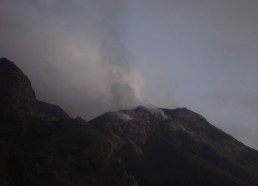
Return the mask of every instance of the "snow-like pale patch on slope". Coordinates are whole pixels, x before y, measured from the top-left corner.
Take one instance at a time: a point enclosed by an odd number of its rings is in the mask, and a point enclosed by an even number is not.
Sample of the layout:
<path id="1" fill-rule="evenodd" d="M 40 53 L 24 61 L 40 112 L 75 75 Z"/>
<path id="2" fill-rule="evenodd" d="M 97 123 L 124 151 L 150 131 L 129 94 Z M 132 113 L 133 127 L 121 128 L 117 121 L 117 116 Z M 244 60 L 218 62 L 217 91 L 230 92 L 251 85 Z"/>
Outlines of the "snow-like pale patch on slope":
<path id="1" fill-rule="evenodd" d="M 143 116 L 147 118 L 151 117 L 154 118 L 161 120 L 165 120 L 169 118 L 164 112 L 163 110 L 158 108 L 153 107 L 149 107 L 139 106 L 135 108 L 134 111 Z"/>
<path id="2" fill-rule="evenodd" d="M 117 116 L 125 122 L 127 122 L 131 120 L 132 120 L 131 116 L 128 115 L 128 114 L 121 112 L 117 112 Z"/>
<path id="3" fill-rule="evenodd" d="M 168 117 L 164 112 L 163 110 L 156 108 L 147 108 L 152 114 L 153 115 L 159 118 L 160 119 L 164 120 L 168 119 Z"/>

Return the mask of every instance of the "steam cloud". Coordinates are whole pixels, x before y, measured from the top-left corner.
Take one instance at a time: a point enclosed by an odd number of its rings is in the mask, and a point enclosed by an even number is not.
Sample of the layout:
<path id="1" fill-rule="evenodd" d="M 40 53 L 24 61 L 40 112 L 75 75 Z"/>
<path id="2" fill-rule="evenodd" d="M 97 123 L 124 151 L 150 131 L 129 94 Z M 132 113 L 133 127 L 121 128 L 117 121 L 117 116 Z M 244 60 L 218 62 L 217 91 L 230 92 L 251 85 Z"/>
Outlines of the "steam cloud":
<path id="1" fill-rule="evenodd" d="M 75 1 L 61 0 L 50 1 L 44 0 L 1 0 L 0 5 L 1 9 L 0 14 L 0 21 L 1 25 L 0 36 L 1 44 L 5 46 L 1 48 L 0 55 L 9 58 L 22 68 L 32 81 L 33 86 L 39 99 L 60 105 L 73 116 L 80 115 L 87 119 L 91 118 L 108 110 L 114 110 L 134 106 L 140 103 L 140 92 L 143 85 L 143 80 L 142 76 L 131 68 L 128 58 L 129 56 L 123 41 L 126 34 L 126 9 L 125 2 L 120 0 L 90 0 L 86 1 L 80 0 Z"/>

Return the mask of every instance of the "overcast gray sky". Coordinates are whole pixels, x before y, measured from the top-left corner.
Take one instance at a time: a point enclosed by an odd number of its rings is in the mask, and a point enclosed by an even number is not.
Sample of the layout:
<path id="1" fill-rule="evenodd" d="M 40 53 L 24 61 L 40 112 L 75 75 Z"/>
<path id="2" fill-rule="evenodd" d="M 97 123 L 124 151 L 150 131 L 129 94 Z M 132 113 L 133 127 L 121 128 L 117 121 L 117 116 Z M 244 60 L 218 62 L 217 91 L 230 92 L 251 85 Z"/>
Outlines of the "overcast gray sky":
<path id="1" fill-rule="evenodd" d="M 186 107 L 201 114 L 214 125 L 227 132 L 246 144 L 258 149 L 258 82 L 258 0 L 127 0 L 22 0 L 0 0 L 0 39 L 1 45 L 0 56 L 4 56 L 14 61 L 30 78 L 38 98 L 61 106 L 73 117 L 80 115 L 86 119 L 90 119 L 106 111 L 142 104 L 171 108 L 180 107 Z"/>

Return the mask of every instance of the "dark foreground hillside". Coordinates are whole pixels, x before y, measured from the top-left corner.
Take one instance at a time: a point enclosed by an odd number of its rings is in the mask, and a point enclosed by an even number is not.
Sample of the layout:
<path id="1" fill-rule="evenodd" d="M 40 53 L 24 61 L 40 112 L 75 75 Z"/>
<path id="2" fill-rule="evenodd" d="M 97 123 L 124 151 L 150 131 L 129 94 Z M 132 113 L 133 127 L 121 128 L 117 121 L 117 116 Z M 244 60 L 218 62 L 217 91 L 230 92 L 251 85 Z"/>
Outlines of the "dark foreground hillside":
<path id="1" fill-rule="evenodd" d="M 107 186 L 112 185 L 125 186 L 213 186 L 258 185 L 258 152 L 244 145 L 222 131 L 211 125 L 201 116 L 185 108 L 181 108 L 172 110 L 166 109 L 148 108 L 141 106 L 132 109 L 106 113 L 88 122 L 80 118 L 72 119 L 60 107 L 37 100 L 29 80 L 18 67 L 6 58 L 0 58 L 0 65 L 0 186 Z"/>

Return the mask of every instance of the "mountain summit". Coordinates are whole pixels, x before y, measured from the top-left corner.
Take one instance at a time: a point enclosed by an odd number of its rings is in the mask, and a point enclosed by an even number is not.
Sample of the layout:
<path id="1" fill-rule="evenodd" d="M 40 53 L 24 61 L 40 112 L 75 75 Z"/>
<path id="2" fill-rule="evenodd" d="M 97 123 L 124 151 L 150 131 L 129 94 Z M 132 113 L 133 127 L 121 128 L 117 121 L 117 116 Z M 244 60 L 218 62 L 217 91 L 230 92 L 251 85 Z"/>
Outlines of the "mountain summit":
<path id="1" fill-rule="evenodd" d="M 89 122 L 91 126 L 104 133 L 109 135 L 113 144 L 119 144 L 118 148 L 122 148 L 121 156 L 131 174 L 137 176 L 139 183 L 158 185 L 166 183 L 166 185 L 175 184 L 186 184 L 223 185 L 226 183 L 236 185 L 244 185 L 248 183 L 257 183 L 258 177 L 258 152 L 244 145 L 229 135 L 210 124 L 207 120 L 200 115 L 185 108 L 171 109 L 151 108 L 140 106 L 132 110 L 125 110 L 111 113 L 107 113 Z"/>
<path id="2" fill-rule="evenodd" d="M 212 125 L 202 116 L 186 108 L 169 109 L 140 106 L 131 109 L 105 113 L 88 122 L 80 118 L 72 119 L 60 107 L 40 101 L 37 101 L 29 80 L 18 67 L 6 58 L 0 58 L 0 80 L 1 84 L 0 101 L 0 186 L 11 186 L 103 186 L 109 185 L 120 186 L 241 186 L 245 185 L 256 186 L 258 182 L 258 152 L 246 146 L 229 135 Z"/>
<path id="3" fill-rule="evenodd" d="M 38 113 L 38 109 L 36 105 L 36 98 L 35 93 L 31 86 L 31 84 L 27 76 L 13 63 L 9 60 L 5 58 L 0 58 L 0 84 L 1 88 L 0 95 L 0 114 L 6 117 L 8 116 L 11 118 L 15 117 L 16 119 L 20 118 L 29 117 L 36 117 Z"/>

